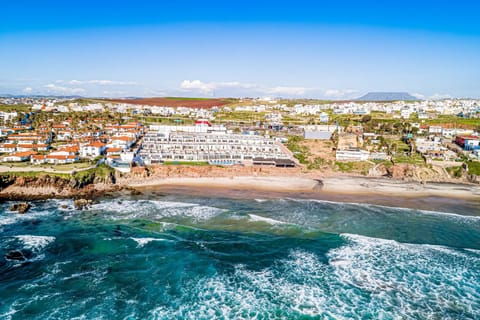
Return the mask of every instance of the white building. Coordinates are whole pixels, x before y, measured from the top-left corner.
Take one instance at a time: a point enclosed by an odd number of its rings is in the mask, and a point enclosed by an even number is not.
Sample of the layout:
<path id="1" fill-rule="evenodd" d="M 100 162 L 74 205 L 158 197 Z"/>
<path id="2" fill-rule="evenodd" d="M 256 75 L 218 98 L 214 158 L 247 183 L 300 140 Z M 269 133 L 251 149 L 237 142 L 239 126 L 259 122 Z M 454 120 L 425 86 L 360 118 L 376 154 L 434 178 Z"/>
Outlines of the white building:
<path id="1" fill-rule="evenodd" d="M 88 157 L 94 158 L 99 156 L 102 155 L 106 148 L 105 144 L 104 144 L 100 142 L 94 142 L 87 144 L 80 147 L 80 153 L 81 157 L 87 158 Z"/>
<path id="2" fill-rule="evenodd" d="M 290 155 L 279 142 L 261 136 L 255 135 L 228 134 L 188 132 L 170 132 L 168 133 L 151 131 L 144 136 L 142 147 L 140 154 L 146 163 L 158 163 L 164 161 L 205 161 L 213 163 L 235 164 L 252 162 L 255 158 L 270 159 L 290 159 Z"/>
<path id="3" fill-rule="evenodd" d="M 370 156 L 370 152 L 356 148 L 350 148 L 352 149 L 338 150 L 336 152 L 336 160 L 341 161 L 364 161 L 368 160 Z"/>

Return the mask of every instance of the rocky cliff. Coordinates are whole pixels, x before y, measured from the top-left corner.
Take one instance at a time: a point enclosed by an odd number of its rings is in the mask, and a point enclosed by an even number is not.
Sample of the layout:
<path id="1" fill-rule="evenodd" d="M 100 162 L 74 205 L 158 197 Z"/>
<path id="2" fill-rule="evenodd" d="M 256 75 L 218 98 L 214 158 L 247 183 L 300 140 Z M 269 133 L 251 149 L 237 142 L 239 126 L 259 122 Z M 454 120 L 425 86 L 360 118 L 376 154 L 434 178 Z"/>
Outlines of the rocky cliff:
<path id="1" fill-rule="evenodd" d="M 384 164 L 378 164 L 369 171 L 368 176 L 371 177 L 386 177 L 400 180 L 420 182 L 438 182 L 461 183 L 471 183 L 480 184 L 480 177 L 473 175 L 468 175 L 463 169 L 463 173 L 460 176 L 456 177 L 452 175 L 446 170 L 440 167 L 434 166 L 427 167 L 410 164 L 398 164 L 387 166 Z"/>
<path id="2" fill-rule="evenodd" d="M 73 175 L 55 175 L 46 173 L 38 174 L 33 174 L 23 173 L 22 174 L 8 173 L 0 174 L 0 199 L 22 199 L 26 200 L 41 199 L 55 197 L 93 197 L 97 195 L 118 188 L 115 184 L 116 178 L 113 170 L 107 167 L 100 166 L 93 169 L 80 172 Z"/>

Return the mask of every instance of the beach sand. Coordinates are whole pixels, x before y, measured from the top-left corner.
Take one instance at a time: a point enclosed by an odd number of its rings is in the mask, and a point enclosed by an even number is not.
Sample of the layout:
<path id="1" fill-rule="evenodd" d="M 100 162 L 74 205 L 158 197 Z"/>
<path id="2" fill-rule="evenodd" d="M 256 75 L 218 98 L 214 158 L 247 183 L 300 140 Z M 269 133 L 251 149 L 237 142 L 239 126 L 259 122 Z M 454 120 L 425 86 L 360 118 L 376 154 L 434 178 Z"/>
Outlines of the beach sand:
<path id="1" fill-rule="evenodd" d="M 375 178 L 353 177 L 321 178 L 315 179 L 300 177 L 215 177 L 209 178 L 205 177 L 203 178 L 169 178 L 147 179 L 138 181 L 134 181 L 128 184 L 131 187 L 139 188 L 164 186 L 165 187 L 197 187 L 211 189 L 215 189 L 222 188 L 240 190 L 252 190 L 278 192 L 302 192 L 326 194 L 346 194 L 359 195 L 374 194 L 386 196 L 417 197 L 435 196 L 453 198 L 467 198 L 480 199 L 480 186 L 475 185 L 444 183 L 427 183 L 407 182 L 399 180 Z"/>
<path id="2" fill-rule="evenodd" d="M 470 185 L 438 183 L 430 183 L 424 184 L 387 179 L 356 177 L 343 177 L 316 179 L 297 177 L 235 177 L 233 178 L 179 178 L 149 179 L 139 180 L 128 185 L 142 192 L 144 196 L 154 198 L 168 194 L 180 194 L 185 196 L 216 197 L 243 199 L 266 199 L 285 198 L 353 203 L 360 203 L 446 212 L 450 212 L 465 215 L 480 215 L 480 186 Z"/>

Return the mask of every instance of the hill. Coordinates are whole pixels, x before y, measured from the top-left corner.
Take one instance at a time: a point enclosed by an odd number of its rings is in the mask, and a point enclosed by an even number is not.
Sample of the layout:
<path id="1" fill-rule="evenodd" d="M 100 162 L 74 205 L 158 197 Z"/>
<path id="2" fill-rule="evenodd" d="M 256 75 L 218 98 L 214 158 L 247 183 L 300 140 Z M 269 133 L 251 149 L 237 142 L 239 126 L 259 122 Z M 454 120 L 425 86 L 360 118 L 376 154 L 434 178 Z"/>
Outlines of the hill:
<path id="1" fill-rule="evenodd" d="M 365 95 L 361 97 L 356 99 L 358 101 L 399 101 L 403 100 L 403 101 L 407 100 L 410 101 L 415 100 L 419 100 L 417 97 L 413 96 L 408 93 L 404 92 L 370 92 Z"/>

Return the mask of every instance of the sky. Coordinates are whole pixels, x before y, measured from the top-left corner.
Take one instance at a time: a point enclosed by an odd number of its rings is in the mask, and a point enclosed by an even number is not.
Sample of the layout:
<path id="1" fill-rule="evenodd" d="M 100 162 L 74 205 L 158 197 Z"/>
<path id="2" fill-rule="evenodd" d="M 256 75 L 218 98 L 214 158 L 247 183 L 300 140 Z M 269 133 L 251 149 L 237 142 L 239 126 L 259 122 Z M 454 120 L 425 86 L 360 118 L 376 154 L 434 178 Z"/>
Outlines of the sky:
<path id="1" fill-rule="evenodd" d="M 133 1 L 111 0 L 31 1 L 2 1 L 0 21 L 0 94 L 53 95 L 75 95 L 96 97 L 157 96 L 228 97 L 268 97 L 339 99 L 355 98 L 372 91 L 396 91 L 409 92 L 422 98 L 480 97 L 480 4 L 476 1 L 409 0 L 399 1 L 346 0 L 288 1 L 153 1 L 139 0 Z"/>

